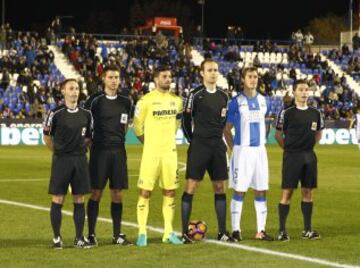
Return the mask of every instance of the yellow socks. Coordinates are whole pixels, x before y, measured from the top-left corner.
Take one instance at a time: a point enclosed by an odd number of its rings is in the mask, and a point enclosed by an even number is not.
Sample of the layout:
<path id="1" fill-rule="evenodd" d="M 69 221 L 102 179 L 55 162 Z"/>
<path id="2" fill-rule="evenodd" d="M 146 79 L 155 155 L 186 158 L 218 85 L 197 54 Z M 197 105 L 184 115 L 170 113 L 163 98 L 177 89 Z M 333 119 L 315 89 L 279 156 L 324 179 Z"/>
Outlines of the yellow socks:
<path id="1" fill-rule="evenodd" d="M 146 236 L 146 228 L 149 211 L 149 199 L 146 199 L 141 196 L 140 195 L 138 200 L 137 207 L 137 220 L 139 227 L 139 234 L 145 234 Z"/>
<path id="2" fill-rule="evenodd" d="M 175 198 L 173 197 L 163 196 L 163 205 L 162 209 L 164 220 L 164 232 L 163 241 L 165 241 L 168 239 L 170 235 L 173 231 L 173 227 L 172 225 L 175 213 Z"/>

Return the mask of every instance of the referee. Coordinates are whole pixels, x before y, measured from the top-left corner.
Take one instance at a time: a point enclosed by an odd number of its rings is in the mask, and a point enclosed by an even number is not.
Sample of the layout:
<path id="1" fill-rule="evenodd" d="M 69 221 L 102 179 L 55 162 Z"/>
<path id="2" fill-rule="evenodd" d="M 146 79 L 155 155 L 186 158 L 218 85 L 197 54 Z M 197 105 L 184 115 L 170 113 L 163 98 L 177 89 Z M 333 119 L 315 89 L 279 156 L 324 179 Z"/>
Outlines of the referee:
<path id="1" fill-rule="evenodd" d="M 193 196 L 207 170 L 212 182 L 215 195 L 215 207 L 218 223 L 218 240 L 225 241 L 232 241 L 232 239 L 226 231 L 226 205 L 225 182 L 228 178 L 226 153 L 227 149 L 222 137 L 225 124 L 228 96 L 226 93 L 216 86 L 217 79 L 219 74 L 218 69 L 218 65 L 213 59 L 206 59 L 201 64 L 201 69 L 200 73 L 203 78 L 203 84 L 191 91 L 185 103 L 182 124 L 183 131 L 186 138 L 190 145 L 188 151 L 187 166 L 186 175 L 187 181 L 184 192 L 182 196 L 182 225 L 183 239 L 184 243 L 191 243 L 193 242 L 187 233 L 189 220 L 191 214 Z"/>
<path id="2" fill-rule="evenodd" d="M 79 87 L 76 79 L 67 79 L 61 84 L 60 88 L 65 100 L 64 104 L 49 112 L 44 122 L 43 134 L 45 143 L 53 153 L 50 183 L 49 184 L 49 192 L 52 196 L 52 202 L 50 212 L 51 223 L 54 235 L 53 242 L 54 249 L 62 249 L 62 239 L 60 233 L 60 229 L 62 217 L 61 211 L 67 192 L 68 186 L 71 185 L 72 189 L 74 208 L 73 218 L 75 224 L 76 234 L 74 246 L 78 248 L 87 248 L 91 246 L 83 236 L 83 231 L 85 219 L 84 194 L 90 193 L 90 186 L 87 159 L 85 154 L 87 146 L 90 142 L 92 131 L 92 117 L 90 112 L 77 106 L 79 94 Z"/>
<path id="3" fill-rule="evenodd" d="M 104 68 L 103 76 L 104 90 L 93 95 L 85 102 L 85 108 L 92 112 L 94 119 L 94 133 L 90 156 L 90 164 L 91 196 L 88 202 L 87 209 L 89 234 L 88 239 L 92 245 L 97 245 L 95 228 L 99 210 L 99 205 L 102 195 L 103 190 L 109 180 L 111 200 L 111 214 L 113 225 L 113 244 L 122 245 L 127 245 L 131 244 L 121 232 L 121 226 L 123 206 L 122 202 L 123 198 L 123 190 L 128 189 L 128 180 L 127 159 L 125 147 L 125 137 L 128 126 L 132 104 L 130 99 L 121 94 L 118 90 L 120 82 L 120 72 L 117 66 L 110 65 Z"/>
<path id="4" fill-rule="evenodd" d="M 321 138 L 324 122 L 323 117 L 319 110 L 307 106 L 309 86 L 305 80 L 299 80 L 294 83 L 293 89 L 294 99 L 294 105 L 284 110 L 279 114 L 276 125 L 276 132 L 275 137 L 280 147 L 284 149 L 283 157 L 282 176 L 282 196 L 278 207 L 279 215 L 279 233 L 278 240 L 283 241 L 287 241 L 290 239 L 285 227 L 286 223 L 286 219 L 290 209 L 290 200 L 294 190 L 296 189 L 299 181 L 301 182 L 302 196 L 301 208 L 304 221 L 304 230 L 302 233 L 302 238 L 312 240 L 321 238 L 319 233 L 313 230 L 311 224 L 313 205 L 313 189 L 317 187 L 317 158 L 314 151 L 314 146 Z"/>

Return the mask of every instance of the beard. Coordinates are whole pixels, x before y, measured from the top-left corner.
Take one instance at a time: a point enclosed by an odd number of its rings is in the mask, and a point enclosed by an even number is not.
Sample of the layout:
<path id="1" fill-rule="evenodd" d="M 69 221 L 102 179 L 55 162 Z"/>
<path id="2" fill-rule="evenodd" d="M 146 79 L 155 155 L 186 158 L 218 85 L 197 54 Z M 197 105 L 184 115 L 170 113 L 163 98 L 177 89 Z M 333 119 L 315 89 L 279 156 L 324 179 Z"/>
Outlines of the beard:
<path id="1" fill-rule="evenodd" d="M 160 89 L 167 91 L 171 90 L 170 89 L 170 85 L 163 85 L 159 87 L 161 88 Z"/>

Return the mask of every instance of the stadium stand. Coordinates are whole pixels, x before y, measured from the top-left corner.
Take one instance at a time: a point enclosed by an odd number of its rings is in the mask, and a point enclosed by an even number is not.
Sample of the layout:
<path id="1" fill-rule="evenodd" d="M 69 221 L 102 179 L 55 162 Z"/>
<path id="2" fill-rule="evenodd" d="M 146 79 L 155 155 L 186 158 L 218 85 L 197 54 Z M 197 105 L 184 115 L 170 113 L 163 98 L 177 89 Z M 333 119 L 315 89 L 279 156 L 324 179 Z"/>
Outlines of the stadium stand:
<path id="1" fill-rule="evenodd" d="M 6 49 L 0 50 L 0 116 L 3 118 L 18 118 L 20 119 L 28 117 L 37 118 L 42 118 L 47 111 L 55 107 L 61 98 L 58 88 L 58 83 L 63 80 L 63 76 L 54 63 L 54 55 L 41 40 L 37 33 L 22 32 L 14 33 L 8 28 Z"/>
<path id="2" fill-rule="evenodd" d="M 271 99 L 273 117 L 283 108 L 283 97 L 292 97 L 292 85 L 295 79 L 308 79 L 310 87 L 311 104 L 323 110 L 327 119 L 351 118 L 351 109 L 359 103 L 355 85 L 350 80 L 360 81 L 360 73 L 359 52 L 344 47 L 340 50 L 325 50 L 320 53 L 313 53 L 295 39 L 290 43 L 279 45 L 271 40 L 255 41 L 247 40 L 244 46 L 244 40 L 214 39 L 206 38 L 192 46 L 181 38 L 168 38 L 160 32 L 153 36 L 115 36 L 112 41 L 101 40 L 90 34 L 68 34 L 63 39 L 54 37 L 50 30 L 46 39 L 41 39 L 37 33 L 14 33 L 8 27 L 6 45 L 5 49 L 0 50 L 0 109 L 2 118 L 23 118 L 28 117 L 41 118 L 47 110 L 56 106 L 61 98 L 57 83 L 65 78 L 54 61 L 54 52 L 60 58 L 62 52 L 68 60 L 69 65 L 74 67 L 75 73 L 81 77 L 81 101 L 89 95 L 100 90 L 102 69 L 108 64 L 117 64 L 121 70 L 121 87 L 135 102 L 154 87 L 152 80 L 152 70 L 160 64 L 170 64 L 174 75 L 173 89 L 176 94 L 186 96 L 190 89 L 200 85 L 199 64 L 203 58 L 211 57 L 219 63 L 220 83 L 231 97 L 241 90 L 241 70 L 244 66 L 253 65 L 258 67 L 260 76 L 259 91 Z"/>

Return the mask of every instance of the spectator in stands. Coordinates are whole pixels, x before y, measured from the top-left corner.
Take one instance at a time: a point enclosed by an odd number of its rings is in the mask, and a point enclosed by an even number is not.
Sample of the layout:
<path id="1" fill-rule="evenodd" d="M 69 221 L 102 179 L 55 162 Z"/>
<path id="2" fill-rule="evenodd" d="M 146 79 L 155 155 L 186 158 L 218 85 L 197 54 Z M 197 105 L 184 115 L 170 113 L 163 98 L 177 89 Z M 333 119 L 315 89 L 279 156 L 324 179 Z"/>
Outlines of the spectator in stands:
<path id="1" fill-rule="evenodd" d="M 261 67 L 261 63 L 259 58 L 257 53 L 255 57 L 253 60 L 253 66 L 257 68 L 260 68 Z"/>
<path id="2" fill-rule="evenodd" d="M 309 92 L 312 92 L 312 95 L 316 95 L 314 94 L 319 91 L 319 87 L 316 81 L 316 78 L 313 77 L 309 82 Z"/>
<path id="3" fill-rule="evenodd" d="M 295 44 L 296 44 L 297 48 L 302 48 L 303 46 L 303 41 L 304 37 L 301 30 L 299 29 L 294 33 L 292 35 L 292 39 Z"/>
<path id="4" fill-rule="evenodd" d="M 5 49 L 6 47 L 6 33 L 5 26 L 3 25 L 1 25 L 0 30 L 0 51 Z"/>
<path id="5" fill-rule="evenodd" d="M 263 47 L 261 42 L 260 41 L 256 41 L 256 42 L 253 47 L 253 51 L 256 52 L 261 52 L 263 51 Z"/>
<path id="6" fill-rule="evenodd" d="M 294 81 L 298 80 L 297 79 L 297 75 L 296 72 L 294 68 L 292 68 L 291 70 L 290 68 L 289 77 Z"/>
<path id="7" fill-rule="evenodd" d="M 265 41 L 263 47 L 263 52 L 275 52 L 276 48 L 277 47 L 273 45 L 275 44 L 273 43 L 268 39 L 266 40 Z"/>
<path id="8" fill-rule="evenodd" d="M 45 34 L 46 43 L 47 45 L 51 45 L 55 43 L 56 39 L 56 36 L 54 30 L 50 27 L 48 27 Z"/>
<path id="9" fill-rule="evenodd" d="M 236 39 L 235 32 L 235 27 L 233 26 L 228 26 L 227 28 L 226 37 L 228 41 L 228 45 L 231 46 L 235 45 L 236 43 L 235 37 Z"/>
<path id="10" fill-rule="evenodd" d="M 328 103 L 326 105 L 325 103 L 324 111 L 325 119 L 337 119 L 339 116 L 339 114 L 337 110 L 332 104 Z"/>
<path id="11" fill-rule="evenodd" d="M 354 50 L 358 50 L 360 46 L 360 38 L 358 33 L 355 33 L 355 34 L 352 39 L 353 49 Z"/>
<path id="12" fill-rule="evenodd" d="M 61 34 L 63 30 L 61 21 L 59 17 L 56 17 L 51 23 L 51 29 L 53 30 L 56 37 L 58 40 L 60 37 L 60 32 Z"/>
<path id="13" fill-rule="evenodd" d="M 292 106 L 293 104 L 294 106 L 294 98 L 290 96 L 288 90 L 283 98 L 283 108 L 284 110 Z"/>
<path id="14" fill-rule="evenodd" d="M 168 41 L 166 37 L 162 32 L 163 31 L 158 31 L 155 36 L 155 42 L 158 49 L 166 49 L 168 46 Z"/>
<path id="15" fill-rule="evenodd" d="M 349 47 L 345 42 L 342 46 L 341 50 L 343 55 L 350 55 L 351 53 Z"/>
<path id="16" fill-rule="evenodd" d="M 7 89 L 10 83 L 10 75 L 8 69 L 4 68 L 2 72 L 2 76 L 0 84 L 0 88 Z"/>
<path id="17" fill-rule="evenodd" d="M 6 49 L 8 49 L 9 50 L 12 46 L 12 42 L 14 41 L 15 37 L 14 33 L 9 23 L 7 23 L 5 24 L 6 38 Z"/>
<path id="18" fill-rule="evenodd" d="M 8 106 L 9 105 L 5 105 L 3 106 L 2 117 L 4 119 L 11 118 L 15 117 L 13 115 L 13 113 Z"/>
<path id="19" fill-rule="evenodd" d="M 197 25 L 195 32 L 193 36 L 193 44 L 196 48 L 197 45 L 197 47 L 201 47 L 202 49 L 204 36 L 203 31 L 201 25 Z"/>
<path id="20" fill-rule="evenodd" d="M 129 31 L 128 31 L 127 27 L 123 27 L 120 32 L 120 35 L 129 35 Z"/>
<path id="21" fill-rule="evenodd" d="M 25 45 L 23 53 L 24 54 L 26 58 L 27 66 L 30 67 L 33 63 L 34 62 L 36 57 L 36 53 L 34 49 L 34 48 L 29 45 Z"/>
<path id="22" fill-rule="evenodd" d="M 304 37 L 304 42 L 307 53 L 311 53 L 311 46 L 314 42 L 314 36 L 310 33 L 312 32 L 308 32 Z"/>
<path id="23" fill-rule="evenodd" d="M 20 72 L 18 77 L 17 82 L 20 86 L 24 86 L 29 87 L 32 81 L 31 73 L 29 68 L 23 68 Z"/>
<path id="24" fill-rule="evenodd" d="M 239 26 L 237 26 L 235 30 L 235 37 L 237 41 L 237 45 L 240 46 L 241 44 L 241 40 L 244 38 L 244 34 L 242 28 Z"/>
<path id="25" fill-rule="evenodd" d="M 334 92 L 337 96 L 338 100 L 343 101 L 343 94 L 344 90 L 340 82 L 341 81 L 337 81 L 333 83 L 335 84 L 334 85 L 333 90 Z"/>

